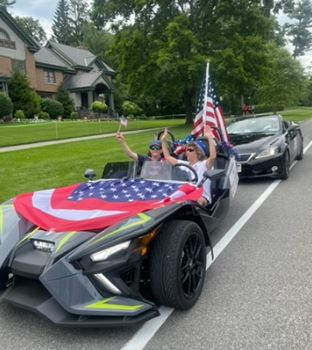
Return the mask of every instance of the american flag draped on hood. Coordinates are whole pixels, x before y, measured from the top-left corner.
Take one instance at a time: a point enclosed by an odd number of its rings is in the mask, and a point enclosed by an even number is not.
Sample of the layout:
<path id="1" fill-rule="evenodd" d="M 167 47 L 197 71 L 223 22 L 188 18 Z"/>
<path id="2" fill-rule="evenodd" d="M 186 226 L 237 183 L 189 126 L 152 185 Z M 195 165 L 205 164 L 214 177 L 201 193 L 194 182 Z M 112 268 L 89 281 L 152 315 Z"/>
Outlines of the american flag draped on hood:
<path id="1" fill-rule="evenodd" d="M 204 124 L 209 124 L 207 125 L 218 127 L 223 137 L 223 141 L 228 142 L 228 137 L 226 127 L 220 102 L 220 100 L 217 95 L 211 81 L 209 74 L 209 63 L 207 63 L 206 74 L 203 81 L 200 92 L 199 96 L 198 101 L 194 123 L 192 129 L 192 135 L 198 137 L 202 135 L 204 128 Z M 220 138 L 217 132 L 213 131 L 215 137 L 220 143 Z"/>
<path id="2" fill-rule="evenodd" d="M 27 220 L 39 227 L 45 230 L 58 232 L 71 231 L 83 231 L 102 229 L 112 225 L 124 219 L 145 211 L 169 205 L 178 201 L 197 200 L 201 195 L 203 189 L 187 184 L 180 184 L 157 181 L 138 179 L 124 180 L 102 180 L 74 185 L 67 187 L 40 191 L 18 195 L 14 201 L 14 206 L 17 212 Z"/>

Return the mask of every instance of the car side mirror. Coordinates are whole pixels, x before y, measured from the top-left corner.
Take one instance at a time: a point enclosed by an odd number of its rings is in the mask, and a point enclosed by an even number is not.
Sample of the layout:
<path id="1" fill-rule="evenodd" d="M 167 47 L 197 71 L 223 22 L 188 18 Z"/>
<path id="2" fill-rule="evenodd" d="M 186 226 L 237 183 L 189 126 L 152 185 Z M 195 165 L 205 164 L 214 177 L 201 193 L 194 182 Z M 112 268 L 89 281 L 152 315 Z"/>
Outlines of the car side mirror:
<path id="1" fill-rule="evenodd" d="M 207 179 L 214 180 L 218 179 L 225 175 L 225 169 L 212 169 L 204 172 L 203 177 L 201 181 L 198 185 L 200 188 Z"/>
<path id="2" fill-rule="evenodd" d="M 84 172 L 84 177 L 88 179 L 88 181 L 92 181 L 93 179 L 96 175 L 95 171 L 92 169 L 86 169 L 85 174 Z"/>

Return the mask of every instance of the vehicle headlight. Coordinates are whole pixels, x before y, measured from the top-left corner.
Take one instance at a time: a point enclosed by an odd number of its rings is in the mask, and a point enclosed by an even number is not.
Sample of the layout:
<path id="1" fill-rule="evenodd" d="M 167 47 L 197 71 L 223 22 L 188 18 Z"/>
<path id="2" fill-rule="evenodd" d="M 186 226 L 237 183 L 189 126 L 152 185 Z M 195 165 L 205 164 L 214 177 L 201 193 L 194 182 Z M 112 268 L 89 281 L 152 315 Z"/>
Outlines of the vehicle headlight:
<path id="1" fill-rule="evenodd" d="M 94 262 L 104 261 L 105 260 L 111 256 L 123 250 L 126 250 L 129 246 L 131 242 L 132 241 L 127 241 L 123 242 L 114 246 L 104 249 L 91 255 L 90 256 L 91 260 Z"/>
<path id="2" fill-rule="evenodd" d="M 270 146 L 270 147 L 261 152 L 260 154 L 255 157 L 255 159 L 258 159 L 270 157 L 277 155 L 279 152 L 279 147 L 277 146 Z"/>

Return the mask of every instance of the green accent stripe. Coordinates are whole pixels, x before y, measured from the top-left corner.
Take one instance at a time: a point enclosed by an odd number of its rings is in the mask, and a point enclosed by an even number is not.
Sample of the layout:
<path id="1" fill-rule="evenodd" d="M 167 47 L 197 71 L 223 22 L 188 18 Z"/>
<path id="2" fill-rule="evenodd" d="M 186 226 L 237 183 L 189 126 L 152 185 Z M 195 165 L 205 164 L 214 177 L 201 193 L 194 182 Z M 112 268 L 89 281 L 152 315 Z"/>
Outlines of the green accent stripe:
<path id="1" fill-rule="evenodd" d="M 54 252 L 55 253 L 57 253 L 66 243 L 77 231 L 74 231 L 67 233 L 58 243 Z"/>
<path id="2" fill-rule="evenodd" d="M 143 305 L 131 305 L 111 304 L 107 303 L 111 301 L 115 298 L 109 298 L 84 306 L 84 308 L 91 309 L 111 310 L 112 311 L 127 311 L 131 312 L 132 311 L 136 311 L 143 307 Z"/>
<path id="3" fill-rule="evenodd" d="M 39 227 L 36 227 L 36 228 L 25 236 L 24 235 L 23 239 L 18 242 L 18 245 L 20 245 L 25 242 L 29 240 L 39 229 Z"/>
<path id="4" fill-rule="evenodd" d="M 122 226 L 119 228 L 103 236 L 92 242 L 92 244 L 98 243 L 99 242 L 105 239 L 109 238 L 114 235 L 127 229 L 133 227 L 138 226 L 147 222 L 152 218 L 147 215 L 142 213 L 138 214 L 138 215 L 141 220 Z"/>

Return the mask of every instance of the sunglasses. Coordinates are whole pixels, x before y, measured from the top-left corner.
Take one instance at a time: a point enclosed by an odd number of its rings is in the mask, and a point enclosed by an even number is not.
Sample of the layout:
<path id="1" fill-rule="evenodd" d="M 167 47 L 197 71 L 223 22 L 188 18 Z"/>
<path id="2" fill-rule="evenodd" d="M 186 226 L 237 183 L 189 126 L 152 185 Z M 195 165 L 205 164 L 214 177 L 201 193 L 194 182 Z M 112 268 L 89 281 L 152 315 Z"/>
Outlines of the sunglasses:
<path id="1" fill-rule="evenodd" d="M 194 152 L 196 150 L 193 148 L 187 148 L 187 151 L 190 152 Z"/>
<path id="2" fill-rule="evenodd" d="M 155 150 L 159 151 L 161 148 L 162 147 L 155 145 L 153 145 L 148 148 L 151 150 Z"/>

